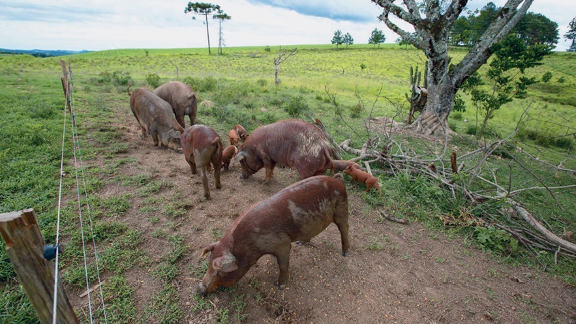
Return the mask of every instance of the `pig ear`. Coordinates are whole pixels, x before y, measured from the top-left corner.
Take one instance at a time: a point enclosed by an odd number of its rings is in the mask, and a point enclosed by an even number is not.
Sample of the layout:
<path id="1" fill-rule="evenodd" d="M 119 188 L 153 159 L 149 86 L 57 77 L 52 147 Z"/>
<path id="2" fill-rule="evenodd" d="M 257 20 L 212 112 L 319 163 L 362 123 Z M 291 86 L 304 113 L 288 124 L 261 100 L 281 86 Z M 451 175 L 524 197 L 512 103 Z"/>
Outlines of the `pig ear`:
<path id="1" fill-rule="evenodd" d="M 227 272 L 231 272 L 239 268 L 237 266 L 235 257 L 232 254 L 228 253 L 222 256 L 215 259 L 214 259 L 212 264 L 214 269 L 218 271 Z"/>
<path id="2" fill-rule="evenodd" d="M 201 257 L 203 257 L 208 253 L 209 253 L 213 250 L 217 243 L 213 243 L 211 244 L 204 249 L 201 255 Z"/>
<path id="3" fill-rule="evenodd" d="M 189 95 L 188 94 L 188 99 L 194 98 L 195 96 L 195 94 L 193 93 Z"/>
<path id="4" fill-rule="evenodd" d="M 237 154 L 235 158 L 235 161 L 238 162 L 242 163 L 244 161 L 245 157 L 243 153 L 241 152 L 237 153 Z"/>

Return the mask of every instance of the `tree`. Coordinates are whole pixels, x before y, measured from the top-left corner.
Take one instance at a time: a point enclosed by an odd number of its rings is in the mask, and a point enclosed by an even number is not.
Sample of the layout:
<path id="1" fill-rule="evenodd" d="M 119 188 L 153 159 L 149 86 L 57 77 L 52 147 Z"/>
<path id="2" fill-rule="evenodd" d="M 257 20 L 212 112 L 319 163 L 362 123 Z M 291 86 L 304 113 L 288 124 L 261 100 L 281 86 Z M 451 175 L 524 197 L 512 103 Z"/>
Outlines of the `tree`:
<path id="1" fill-rule="evenodd" d="M 343 43 L 346 44 L 346 48 L 347 47 L 354 44 L 354 40 L 350 34 L 348 33 L 346 33 L 343 38 Z"/>
<path id="2" fill-rule="evenodd" d="M 207 31 L 207 35 L 209 54 L 211 54 L 210 46 L 210 42 L 208 20 L 208 15 L 212 15 L 215 12 L 221 11 L 220 6 L 208 3 L 194 2 L 196 3 L 189 2 L 185 8 L 184 13 L 186 14 L 190 12 L 194 12 L 196 14 L 205 16 L 205 22 Z M 191 19 L 195 19 L 194 15 Z"/>
<path id="3" fill-rule="evenodd" d="M 231 16 L 228 15 L 221 10 L 218 10 L 217 14 L 213 15 L 213 19 L 218 19 L 219 21 L 219 39 L 218 54 L 223 54 L 222 49 L 223 45 L 224 47 L 224 42 L 222 30 L 222 22 L 225 20 L 230 20 Z"/>
<path id="4" fill-rule="evenodd" d="M 380 44 L 384 42 L 385 40 L 385 36 L 382 31 L 375 28 L 372 32 L 370 37 L 368 41 L 369 44 L 374 44 L 374 45 L 378 44 L 378 49 L 380 45 Z"/>
<path id="5" fill-rule="evenodd" d="M 487 29 L 492 21 L 496 18 L 499 9 L 491 2 L 480 10 L 470 13 L 467 17 L 463 16 L 459 17 L 454 23 L 450 31 L 450 37 L 449 41 L 450 45 L 459 46 L 473 46 Z M 524 39 L 531 45 L 538 43 L 543 43 L 553 47 L 558 41 L 558 24 L 552 21 L 542 14 L 527 13 L 518 23 L 511 32 Z"/>
<path id="6" fill-rule="evenodd" d="M 424 110 L 413 124 L 417 131 L 440 135 L 450 131 L 446 121 L 453 107 L 454 98 L 462 84 L 469 76 L 480 68 L 492 54 L 491 46 L 505 38 L 526 13 L 533 0 L 508 0 L 505 4 L 497 13 L 486 30 L 464 58 L 456 65 L 450 64 L 450 58 L 448 49 L 449 39 L 449 33 L 453 25 L 467 5 L 468 0 L 454 0 L 448 1 L 431 0 L 425 1 L 422 7 L 417 4 L 415 0 L 404 0 L 402 6 L 395 4 L 393 0 L 372 0 L 385 10 L 379 17 L 388 27 L 416 47 L 424 52 L 429 62 L 428 77 L 428 92 L 427 103 Z M 391 14 L 412 25 L 417 34 L 413 35 L 399 27 L 389 18 Z"/>
<path id="7" fill-rule="evenodd" d="M 559 39 L 558 25 L 556 22 L 552 21 L 542 14 L 537 14 L 529 12 L 523 17 L 512 31 L 512 33 L 516 33 L 519 37 L 524 39 L 529 45 L 539 44 L 537 43 L 545 44 L 553 48 L 554 48 Z"/>
<path id="8" fill-rule="evenodd" d="M 281 46 L 278 55 L 278 57 L 275 57 L 273 61 L 274 61 L 275 71 L 275 84 L 277 88 L 280 84 L 280 80 L 278 77 L 280 64 L 284 62 L 286 60 L 291 56 L 296 54 L 297 52 L 297 48 L 292 49 L 291 51 L 283 50 L 282 51 Z"/>
<path id="9" fill-rule="evenodd" d="M 566 51 L 575 52 L 576 52 L 576 17 L 572 19 L 572 20 L 569 24 L 569 29 L 567 33 L 563 36 L 568 40 L 572 41 L 570 48 Z"/>
<path id="10" fill-rule="evenodd" d="M 396 44 L 397 42 L 399 46 L 405 46 L 405 49 L 407 49 L 407 46 L 410 45 L 411 45 L 411 43 L 403 38 L 402 37 L 398 37 L 396 40 Z"/>
<path id="11" fill-rule="evenodd" d="M 492 46 L 495 58 L 490 62 L 486 77 L 490 89 L 487 89 L 479 86 L 487 83 L 476 73 L 463 84 L 464 91 L 470 92 L 474 105 L 485 114 L 480 130 L 477 134 L 478 138 L 482 137 L 488 120 L 492 118 L 495 112 L 500 109 L 503 105 L 511 101 L 515 98 L 525 98 L 527 94 L 527 90 L 528 86 L 537 82 L 535 77 L 529 78 L 524 76 L 526 69 L 539 65 L 545 55 L 549 55 L 552 51 L 552 47 L 545 44 L 530 44 L 526 40 L 515 35 L 511 34 L 502 41 Z"/>
<path id="12" fill-rule="evenodd" d="M 337 30 L 334 34 L 334 35 L 331 41 L 332 44 L 336 44 L 337 48 L 338 48 L 339 45 L 343 44 L 344 40 L 344 38 L 341 31 L 339 30 Z"/>

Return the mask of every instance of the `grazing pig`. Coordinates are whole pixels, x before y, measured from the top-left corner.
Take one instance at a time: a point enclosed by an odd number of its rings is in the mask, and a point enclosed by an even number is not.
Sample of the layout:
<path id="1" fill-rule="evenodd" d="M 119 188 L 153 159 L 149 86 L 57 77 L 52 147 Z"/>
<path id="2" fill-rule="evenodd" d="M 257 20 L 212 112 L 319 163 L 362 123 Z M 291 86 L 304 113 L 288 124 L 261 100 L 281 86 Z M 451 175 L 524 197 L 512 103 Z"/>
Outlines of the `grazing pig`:
<path id="1" fill-rule="evenodd" d="M 196 174 L 196 167 L 200 168 L 205 198 L 210 200 L 210 192 L 208 186 L 207 171 L 210 170 L 210 163 L 214 169 L 215 187 L 221 189 L 220 177 L 220 173 L 222 161 L 222 143 L 216 132 L 208 126 L 197 124 L 186 129 L 182 135 L 182 146 L 185 158 L 191 168 L 192 174 Z"/>
<path id="2" fill-rule="evenodd" d="M 130 96 L 130 106 L 133 113 L 140 125 L 142 132 L 142 137 L 149 133 L 154 141 L 154 145 L 159 146 L 163 146 L 171 148 L 178 152 L 181 146 L 180 141 L 183 130 L 174 117 L 172 109 L 168 103 L 147 89 L 141 88 L 135 90 L 130 94 L 129 86 L 127 91 Z"/>
<path id="3" fill-rule="evenodd" d="M 181 126 L 185 128 L 184 116 L 189 115 L 191 125 L 194 125 L 197 111 L 197 98 L 194 92 L 190 86 L 182 82 L 176 81 L 171 81 L 159 87 L 153 92 L 164 100 L 168 102 L 171 106 L 176 119 Z"/>
<path id="4" fill-rule="evenodd" d="M 336 173 L 343 171 L 349 166 L 351 166 L 354 168 L 360 169 L 360 167 L 356 162 L 345 160 L 332 160 L 333 165 L 333 169 L 332 170 Z"/>
<path id="5" fill-rule="evenodd" d="M 235 284 L 263 255 L 268 254 L 276 256 L 280 271 L 277 285 L 283 290 L 289 277 L 288 272 L 291 242 L 298 241 L 306 242 L 320 233 L 333 222 L 337 225 L 341 236 L 342 252 L 345 257 L 349 251 L 348 230 L 348 203 L 346 189 L 342 180 L 327 176 L 314 176 L 300 181 L 282 190 L 273 196 L 255 205 L 238 217 L 226 234 L 220 241 L 209 245 L 202 251 L 202 256 L 211 252 L 208 269 L 197 289 L 197 293 L 204 294 L 213 292 L 220 286 L 229 287 Z"/>
<path id="6" fill-rule="evenodd" d="M 367 173 L 351 165 L 345 168 L 343 173 L 349 174 L 347 175 L 351 176 L 354 181 L 365 182 L 366 184 L 366 192 L 370 190 L 370 188 L 374 187 L 379 191 L 381 190 L 380 189 L 376 178 L 370 174 Z"/>
<path id="7" fill-rule="evenodd" d="M 244 128 L 240 124 L 236 124 L 234 127 L 234 129 L 237 133 L 239 137 L 242 141 L 245 141 L 248 136 L 248 134 Z"/>
<path id="8" fill-rule="evenodd" d="M 231 145 L 237 146 L 239 142 L 239 137 L 236 131 L 236 130 L 233 129 L 229 131 L 229 140 Z"/>
<path id="9" fill-rule="evenodd" d="M 269 182 L 275 167 L 277 163 L 298 170 L 301 179 L 323 174 L 327 169 L 332 168 L 331 155 L 331 149 L 327 140 L 324 135 L 316 126 L 301 120 L 285 120 L 258 127 L 247 139 L 240 148 L 236 158 L 241 163 L 243 180 L 265 167 L 266 171 L 265 181 Z"/>
<path id="10" fill-rule="evenodd" d="M 238 151 L 237 147 L 233 145 L 230 145 L 224 149 L 222 153 L 222 157 L 223 169 L 228 170 L 231 161 L 234 157 Z"/>

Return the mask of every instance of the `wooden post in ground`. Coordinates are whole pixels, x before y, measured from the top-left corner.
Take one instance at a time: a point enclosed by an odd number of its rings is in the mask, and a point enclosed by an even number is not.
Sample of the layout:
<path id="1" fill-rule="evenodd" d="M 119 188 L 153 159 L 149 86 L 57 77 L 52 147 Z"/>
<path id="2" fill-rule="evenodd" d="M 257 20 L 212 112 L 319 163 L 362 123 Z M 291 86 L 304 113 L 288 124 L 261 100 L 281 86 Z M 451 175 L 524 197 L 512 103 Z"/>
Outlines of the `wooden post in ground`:
<path id="1" fill-rule="evenodd" d="M 53 314 L 54 278 L 54 262 L 44 259 L 44 250 L 45 242 L 38 225 L 33 208 L 20 211 L 0 214 L 0 233 L 6 245 L 6 250 L 21 284 L 34 308 L 39 319 L 43 323 L 52 323 Z M 57 290 L 57 310 L 56 323 L 79 323 L 60 281 Z"/>

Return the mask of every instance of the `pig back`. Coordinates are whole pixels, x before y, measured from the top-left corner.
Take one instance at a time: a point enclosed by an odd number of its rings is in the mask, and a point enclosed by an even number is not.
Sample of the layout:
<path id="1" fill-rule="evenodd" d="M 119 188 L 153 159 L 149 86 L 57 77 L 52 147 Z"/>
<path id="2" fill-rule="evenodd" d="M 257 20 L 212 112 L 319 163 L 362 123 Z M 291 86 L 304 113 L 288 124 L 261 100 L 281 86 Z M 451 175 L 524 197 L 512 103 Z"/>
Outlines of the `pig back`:
<path id="1" fill-rule="evenodd" d="M 171 129 L 182 131 L 182 128 L 177 123 L 172 112 L 171 106 L 165 101 L 147 89 L 139 88 L 133 92 L 130 98 L 130 105 L 133 112 L 139 123 L 149 131 L 166 132 Z"/>
<path id="2" fill-rule="evenodd" d="M 343 181 L 329 176 L 315 176 L 300 181 L 282 190 L 273 196 L 259 203 L 241 215 L 231 229 L 234 242 L 248 246 L 254 246 L 258 249 L 267 249 L 266 245 L 273 242 L 282 235 L 288 235 L 292 241 L 308 241 L 323 231 L 332 222 L 347 221 L 348 215 L 348 204 L 346 188 Z"/>
<path id="3" fill-rule="evenodd" d="M 169 103 L 176 114 L 192 114 L 195 118 L 197 107 L 197 100 L 194 92 L 190 86 L 180 81 L 171 81 L 164 84 L 157 88 L 154 92 L 158 96 Z"/>
<path id="4" fill-rule="evenodd" d="M 316 126 L 301 120 L 285 120 L 274 123 L 261 126 L 254 131 L 246 140 L 239 151 L 239 156 L 243 150 L 248 154 L 252 154 L 258 157 L 264 161 L 268 159 L 286 166 L 296 168 L 303 178 L 311 176 L 318 172 L 322 172 L 331 167 L 331 150 L 328 141 L 324 135 Z"/>

